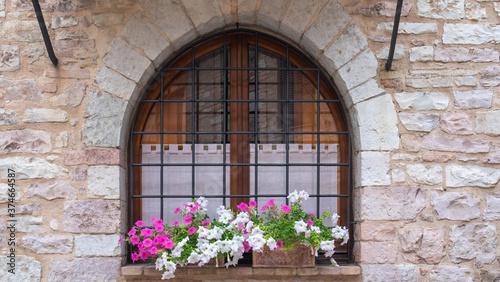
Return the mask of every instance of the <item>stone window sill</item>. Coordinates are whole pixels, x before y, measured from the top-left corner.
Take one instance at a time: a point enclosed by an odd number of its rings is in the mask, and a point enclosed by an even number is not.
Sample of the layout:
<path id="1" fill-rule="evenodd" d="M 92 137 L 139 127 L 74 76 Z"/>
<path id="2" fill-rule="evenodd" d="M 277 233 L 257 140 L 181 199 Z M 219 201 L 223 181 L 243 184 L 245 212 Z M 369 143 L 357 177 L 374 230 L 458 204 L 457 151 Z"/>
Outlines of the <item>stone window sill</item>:
<path id="1" fill-rule="evenodd" d="M 275 278 L 284 279 L 297 278 L 301 280 L 306 279 L 331 281 L 330 280 L 341 277 L 346 278 L 361 275 L 361 268 L 356 265 L 344 265 L 339 267 L 319 266 L 311 268 L 254 268 L 250 266 L 240 266 L 227 268 L 223 267 L 216 268 L 215 266 L 193 267 L 185 267 L 177 269 L 175 273 L 176 278 L 192 280 L 203 280 L 207 279 L 211 280 L 238 279 L 244 278 L 258 280 Z M 126 265 L 121 268 L 121 272 L 123 281 L 145 280 L 160 279 L 162 274 L 150 264 L 133 264 L 131 265 Z"/>

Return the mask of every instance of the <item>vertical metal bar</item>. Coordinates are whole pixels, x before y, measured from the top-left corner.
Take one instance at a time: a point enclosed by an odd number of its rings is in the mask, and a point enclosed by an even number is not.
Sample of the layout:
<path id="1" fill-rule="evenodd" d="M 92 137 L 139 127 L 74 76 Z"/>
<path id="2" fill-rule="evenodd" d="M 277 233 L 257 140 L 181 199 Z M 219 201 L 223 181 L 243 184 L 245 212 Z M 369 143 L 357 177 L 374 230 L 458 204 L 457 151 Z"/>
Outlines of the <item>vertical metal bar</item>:
<path id="1" fill-rule="evenodd" d="M 164 135 L 163 133 L 165 128 L 164 127 L 164 77 L 162 73 L 161 75 L 161 79 L 160 102 L 160 124 L 161 128 L 160 141 L 160 165 L 161 163 L 160 170 L 160 195 L 162 196 L 160 199 L 160 218 L 164 219 L 163 218 L 164 210 L 164 197 L 163 199 L 164 192 L 163 188 L 164 188 L 163 178 L 164 174 L 163 175 L 164 165 L 163 167 L 164 161 Z"/>
<path id="2" fill-rule="evenodd" d="M 321 193 L 320 188 L 320 171 L 321 167 L 320 162 L 320 110 L 320 73 L 318 68 L 317 73 L 317 127 L 317 142 L 316 146 L 317 156 L 317 167 L 316 165 L 317 173 L 317 195 L 318 195 L 316 199 L 317 207 L 316 215 L 319 217 L 320 215 L 320 197 Z"/>
<path id="3" fill-rule="evenodd" d="M 222 147 L 223 153 L 223 195 L 222 204 L 226 207 L 226 185 L 227 187 L 226 178 L 226 156 L 227 134 L 227 109 L 228 105 L 227 100 L 228 95 L 227 90 L 228 89 L 227 82 L 227 73 L 228 75 L 227 66 L 227 35 L 225 32 L 224 35 L 223 60 L 223 99 L 223 124 L 222 133 L 223 149 Z"/>
<path id="4" fill-rule="evenodd" d="M 33 5 L 37 18 L 40 28 L 49 57 L 53 65 L 56 66 L 58 65 L 58 60 L 54 52 L 47 29 L 40 6 L 38 0 L 32 0 Z"/>
<path id="5" fill-rule="evenodd" d="M 129 202 L 128 200 L 130 210 L 130 214 L 129 221 L 128 225 L 129 227 L 133 225 L 134 208 L 133 201 L 133 187 L 134 187 L 133 183 L 134 177 L 133 179 L 134 172 L 133 167 L 132 165 L 134 161 L 133 146 L 133 139 L 134 135 L 135 134 L 131 133 L 129 143 L 130 168 L 129 169 Z M 129 256 L 126 257 L 131 260 L 131 255 L 133 250 L 131 244 L 127 244 L 128 246 L 128 252 Z M 132 125 L 132 129 L 134 129 L 136 120 L 135 116 Z M 139 109 L 142 103 L 139 103 L 139 108 L 138 106 Z"/>
<path id="6" fill-rule="evenodd" d="M 254 61 L 255 59 L 254 66 L 255 67 L 254 74 L 255 79 L 254 100 L 255 100 L 254 105 L 254 131 L 256 132 L 254 137 L 255 143 L 255 156 L 254 177 L 255 195 L 258 195 L 258 156 L 259 150 L 258 146 L 259 134 L 258 119 L 258 115 L 259 111 L 258 110 L 259 103 L 258 95 L 259 91 L 258 77 L 259 73 L 258 62 L 258 35 L 259 34 L 255 33 L 255 56 Z M 255 197 L 256 202 L 258 203 L 258 197 Z"/>
<path id="7" fill-rule="evenodd" d="M 385 70 L 388 71 L 392 68 L 391 67 L 394 55 L 395 48 L 397 37 L 400 19 L 403 0 L 398 0 L 397 4 L 395 17 L 394 22 L 393 29 L 388 57 L 388 59 L 385 66 Z"/>
<path id="8" fill-rule="evenodd" d="M 191 56 L 191 99 L 192 121 L 192 141 L 191 139 L 192 147 L 192 179 L 191 177 L 192 185 L 192 195 L 191 195 L 194 199 L 195 191 L 195 162 L 196 164 L 195 155 L 196 152 L 195 147 L 195 137 L 197 136 L 195 130 L 196 126 L 195 117 L 195 104 L 199 103 L 195 100 L 195 49 L 196 48 L 192 47 Z"/>
<path id="9" fill-rule="evenodd" d="M 286 94 L 286 131 L 285 129 L 286 157 L 285 165 L 286 167 L 286 175 L 285 179 L 286 183 L 285 188 L 285 193 L 288 197 L 289 191 L 289 168 L 290 170 L 289 161 L 290 148 L 289 143 L 289 95 L 290 89 L 289 82 L 290 80 L 289 75 L 289 63 L 290 65 L 289 56 L 289 46 L 287 43 L 286 48 L 286 85 L 285 87 L 286 91 L 285 96 Z M 286 203 L 288 204 L 289 202 L 288 198 L 284 198 L 286 199 Z"/>
<path id="10" fill-rule="evenodd" d="M 351 197 L 352 189 L 351 185 L 352 169 L 352 162 L 351 158 L 352 158 L 351 136 L 349 128 L 347 128 L 348 132 L 348 137 L 347 135 L 348 141 L 348 178 L 347 185 L 348 195 L 347 202 L 348 200 L 347 207 L 348 205 L 347 212 L 347 221 L 348 225 L 347 227 L 351 233 L 350 235 L 352 235 L 353 230 L 351 220 L 352 215 L 351 214 Z M 352 239 L 348 241 L 347 249 L 348 247 L 347 253 L 349 263 L 350 262 L 352 258 L 353 244 L 353 239 Z M 344 110 L 344 114 L 345 116 L 345 112 Z M 353 236 L 350 237 L 353 238 Z M 346 118 L 347 120 L 347 115 Z"/>

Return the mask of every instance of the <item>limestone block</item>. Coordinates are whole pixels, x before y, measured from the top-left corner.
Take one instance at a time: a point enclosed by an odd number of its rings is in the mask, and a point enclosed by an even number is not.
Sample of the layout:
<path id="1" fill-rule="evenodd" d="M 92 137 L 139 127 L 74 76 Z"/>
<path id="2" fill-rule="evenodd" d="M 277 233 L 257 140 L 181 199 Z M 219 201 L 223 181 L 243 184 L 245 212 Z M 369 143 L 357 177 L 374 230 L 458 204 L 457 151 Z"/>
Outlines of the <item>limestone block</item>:
<path id="1" fill-rule="evenodd" d="M 400 240 L 403 253 L 402 254 L 406 261 L 417 264 L 419 263 L 438 264 L 446 254 L 445 249 L 445 233 L 443 228 L 412 228 L 410 229 L 405 229 L 400 231 Z"/>
<path id="2" fill-rule="evenodd" d="M 396 6 L 397 6 L 395 2 L 388 1 L 384 1 L 365 7 L 359 8 L 354 11 L 354 14 L 360 14 L 365 16 L 374 17 L 394 17 L 396 10 Z M 413 5 L 411 2 L 404 2 L 401 11 L 401 16 L 406 17 L 409 13 Z"/>
<path id="3" fill-rule="evenodd" d="M 3 183 L 0 183 L 0 203 L 7 203 L 10 197 L 9 196 L 8 189 L 10 188 L 7 183 L 7 182 Z M 16 189 L 14 200 L 15 198 L 15 201 L 19 201 L 20 197 L 20 193 L 21 194 L 19 189 Z"/>
<path id="4" fill-rule="evenodd" d="M 370 50 L 365 50 L 365 51 L 340 68 L 335 76 L 335 81 L 341 82 L 343 84 L 338 85 L 342 90 L 346 91 L 351 89 L 363 83 L 376 76 L 378 67 L 378 61 Z"/>
<path id="5" fill-rule="evenodd" d="M 136 82 L 138 82 L 141 78 L 143 73 L 151 67 L 151 62 L 145 57 L 133 50 L 123 39 L 119 38 L 115 38 L 112 42 L 105 56 L 104 55 L 103 61 L 106 65 L 122 74 Z M 128 58 L 125 60 L 122 58 Z"/>
<path id="6" fill-rule="evenodd" d="M 126 107 L 126 102 L 105 92 L 91 90 L 89 94 L 84 114 L 83 131 L 83 141 L 88 146 L 113 147 L 118 147 L 120 143 L 120 132 Z"/>
<path id="7" fill-rule="evenodd" d="M 0 71 L 5 72 L 9 72 L 18 70 L 20 68 L 19 47 L 20 46 L 14 45 L 0 45 Z"/>
<path id="8" fill-rule="evenodd" d="M 496 151 L 498 152 L 495 152 L 489 155 L 487 160 L 486 163 L 492 163 L 496 164 L 500 163 L 500 151 Z"/>
<path id="9" fill-rule="evenodd" d="M 317 58 L 325 47 L 345 29 L 351 20 L 349 14 L 345 12 L 342 6 L 336 1 L 329 1 L 321 10 L 316 21 L 304 34 L 300 43 L 310 54 Z"/>
<path id="10" fill-rule="evenodd" d="M 33 79 L 19 80 L 14 80 L 6 79 L 0 76 L 0 96 L 3 96 L 5 102 L 9 103 L 10 102 L 18 100 L 23 100 L 35 102 L 41 102 L 45 99 L 38 87 L 37 81 Z"/>
<path id="11" fill-rule="evenodd" d="M 401 122 L 406 129 L 410 131 L 418 131 L 429 132 L 433 130 L 438 126 L 439 120 L 439 114 L 423 113 L 412 113 L 400 112 L 398 115 Z"/>
<path id="12" fill-rule="evenodd" d="M 255 12 L 257 9 L 257 0 L 237 0 L 237 10 L 238 22 L 243 24 L 250 25 L 254 25 L 256 20 L 255 16 Z"/>
<path id="13" fill-rule="evenodd" d="M 434 48 L 431 46 L 420 46 L 422 47 L 418 47 L 410 48 L 409 51 L 410 57 L 410 61 L 414 62 L 417 61 L 423 61 L 423 62 L 427 61 L 431 61 L 433 60 L 434 52 Z"/>
<path id="14" fill-rule="evenodd" d="M 91 166 L 88 170 L 88 194 L 89 198 L 119 199 L 120 195 L 120 187 L 125 187 L 125 173 L 124 169 L 118 166 Z"/>
<path id="15" fill-rule="evenodd" d="M 64 90 L 63 94 L 60 95 L 56 97 L 55 96 L 53 101 L 58 105 L 63 106 L 67 106 L 75 108 L 76 107 L 80 105 L 84 97 L 85 97 L 88 86 L 88 84 L 84 82 L 75 82 Z"/>
<path id="16" fill-rule="evenodd" d="M 295 42 L 299 42 L 299 41 L 307 26 L 323 3 L 319 1 L 311 0 L 292 0 L 289 5 L 282 20 L 280 25 L 280 29 L 281 33 L 285 35 Z M 329 5 L 333 5 L 331 0 Z"/>
<path id="17" fill-rule="evenodd" d="M 429 276 L 432 281 L 446 281 L 467 282 L 471 282 L 473 281 L 470 275 L 470 270 L 467 268 L 463 268 L 455 266 L 447 265 L 441 265 L 434 267 L 431 271 Z"/>
<path id="18" fill-rule="evenodd" d="M 51 143 L 51 136 L 49 132 L 29 129 L 24 130 L 0 131 L 0 154 L 17 153 L 25 153 L 42 154 L 50 152 L 52 148 Z"/>
<path id="19" fill-rule="evenodd" d="M 355 242 L 355 251 L 354 251 L 357 262 L 368 263 L 395 263 L 396 261 L 398 250 L 396 243 L 386 242 L 366 242 L 362 241 L 360 242 Z"/>
<path id="20" fill-rule="evenodd" d="M 115 281 L 121 276 L 121 258 L 77 258 L 73 259 L 65 258 L 55 258 L 50 262 L 49 277 L 49 281 Z"/>
<path id="21" fill-rule="evenodd" d="M 75 201 L 68 201 L 64 203 L 63 220 L 62 220 L 64 231 L 75 233 L 86 233 L 90 234 L 95 233 L 116 233 L 118 230 L 120 222 L 120 206 L 119 201 L 113 200 L 80 200 Z"/>
<path id="22" fill-rule="evenodd" d="M 7 169 L 10 168 L 16 171 L 16 179 L 39 178 L 54 178 L 60 176 L 67 176 L 68 170 L 64 168 L 54 164 L 50 163 L 44 159 L 39 158 L 23 157 L 11 157 L 9 158 L 0 158 L 0 174 L 3 179 L 7 178 Z"/>
<path id="23" fill-rule="evenodd" d="M 41 217 L 16 217 L 17 221 L 16 226 L 18 232 L 32 233 L 37 231 L 41 229 L 44 224 L 43 222 L 43 218 Z"/>
<path id="24" fill-rule="evenodd" d="M 41 211 L 42 210 L 40 205 L 38 204 L 29 204 L 25 205 L 16 205 L 15 209 L 17 210 L 15 212 L 17 216 L 22 214 L 25 215 L 31 215 L 35 212 Z M 9 213 L 7 209 L 3 209 L 5 210 L 0 210 L 0 215 L 8 215 Z"/>
<path id="25" fill-rule="evenodd" d="M 459 263 L 471 260 L 476 258 L 476 266 L 481 267 L 485 264 L 492 263 L 495 258 L 495 254 L 498 237 L 496 229 L 494 225 L 483 223 L 471 223 L 469 224 L 456 225 L 451 227 L 449 235 L 449 251 L 448 251 L 451 261 L 455 263 Z"/>
<path id="26" fill-rule="evenodd" d="M 466 166 L 454 165 L 450 165 L 446 167 L 446 186 L 451 187 L 463 187 L 474 186 L 486 188 L 492 188 L 497 184 L 500 179 L 500 169 L 498 169 L 487 167 L 474 166 L 470 165 Z"/>
<path id="27" fill-rule="evenodd" d="M 361 200 L 361 220 L 389 220 L 414 219 L 418 213 L 424 209 L 426 205 L 425 201 L 426 195 L 426 190 L 416 187 L 367 187 L 362 188 L 360 202 Z"/>
<path id="28" fill-rule="evenodd" d="M 464 0 L 438 0 L 432 1 L 422 0 L 418 0 L 417 3 L 418 11 L 418 15 L 424 17 L 439 19 L 448 19 L 455 20 L 462 19 L 465 15 L 464 4 Z"/>
<path id="29" fill-rule="evenodd" d="M 59 41 L 60 40 L 71 40 L 88 39 L 88 36 L 86 32 L 82 31 L 74 31 L 60 30 L 55 32 L 55 40 Z"/>
<path id="30" fill-rule="evenodd" d="M 421 184 L 429 185 L 433 185 L 440 184 L 443 180 L 442 173 L 442 169 L 440 165 L 432 165 L 415 164 L 411 165 L 407 165 L 407 172 L 411 179 L 415 182 Z"/>
<path id="31" fill-rule="evenodd" d="M 456 76 L 454 77 L 453 78 L 454 82 L 456 85 L 457 86 L 476 86 L 477 84 L 477 79 L 473 76 L 466 76 L 464 77 Z"/>
<path id="32" fill-rule="evenodd" d="M 172 53 L 172 48 L 157 28 L 141 13 L 135 13 L 122 30 L 122 35 L 134 46 L 139 49 L 141 49 L 148 58 L 153 61 L 156 66 L 160 66 Z M 106 68 L 101 68 L 95 78 L 94 84 L 102 89 L 125 99 L 128 100 L 135 86 L 132 82 L 110 71 Z M 125 93 L 124 96 L 114 92 Z"/>
<path id="33" fill-rule="evenodd" d="M 396 113 L 394 109 L 394 104 L 390 95 L 386 94 L 359 103 L 354 106 L 355 111 L 358 113 L 359 135 L 359 144 L 355 144 L 356 147 L 361 150 L 388 150 L 397 149 L 399 146 L 399 134 L 397 126 L 398 123 Z"/>
<path id="34" fill-rule="evenodd" d="M 500 279 L 500 271 L 498 270 L 481 270 L 481 281 L 499 281 Z M 496 4 L 500 4 L 500 3 L 494 3 Z"/>
<path id="35" fill-rule="evenodd" d="M 481 4 L 477 3 L 466 3 L 465 6 L 465 18 L 477 21 L 481 21 L 487 18 L 486 8 L 484 8 Z"/>
<path id="36" fill-rule="evenodd" d="M 500 110 L 494 110 L 496 111 L 481 112 L 477 112 L 476 115 L 476 130 L 475 128 L 476 133 L 483 133 L 489 135 L 497 136 L 500 135 Z"/>
<path id="37" fill-rule="evenodd" d="M 394 281 L 417 282 L 419 276 L 417 270 L 414 265 L 406 265 L 384 264 L 362 264 L 361 267 L 362 267 L 363 279 L 366 281 L 379 282 Z"/>
<path id="38" fill-rule="evenodd" d="M 418 160 L 420 157 L 416 155 L 411 154 L 399 153 L 395 153 L 397 154 L 393 154 L 391 158 L 392 160 L 409 161 L 413 161 L 411 162 Z"/>
<path id="39" fill-rule="evenodd" d="M 114 234 L 116 235 L 83 235 L 75 237 L 75 253 L 76 257 L 89 257 L 100 256 L 105 257 L 116 256 L 120 256 L 121 252 L 120 244 L 120 235 Z"/>
<path id="40" fill-rule="evenodd" d="M 97 3 L 98 7 L 111 10 L 124 10 L 128 9 L 136 3 L 137 3 L 137 0 L 97 0 Z"/>
<path id="41" fill-rule="evenodd" d="M 42 254 L 70 254 L 73 250 L 73 236 L 67 235 L 33 235 L 29 234 L 22 237 L 22 244 L 23 248 L 35 253 Z"/>
<path id="42" fill-rule="evenodd" d="M 416 23 L 404 22 L 400 22 L 398 29 L 398 34 L 416 34 L 414 35 L 422 34 L 437 33 L 437 23 Z M 385 22 L 377 25 L 377 30 L 381 30 L 392 33 L 394 22 Z M 392 17 L 395 15 L 391 16 Z"/>
<path id="43" fill-rule="evenodd" d="M 32 184 L 26 188 L 26 196 L 29 198 L 33 197 L 47 199 L 47 200 L 60 199 L 76 199 L 77 197 L 76 189 L 72 187 L 72 186 L 68 181 L 60 180 L 48 182 L 38 182 Z"/>
<path id="44" fill-rule="evenodd" d="M 46 69 L 46 76 L 50 78 L 64 78 L 85 79 L 89 79 L 90 77 L 90 70 L 87 68 L 73 67 L 58 66 L 58 68 L 54 68 Z"/>
<path id="45" fill-rule="evenodd" d="M 15 273 L 14 275 L 8 272 L 8 266 L 7 264 L 9 260 L 6 256 L 2 256 L 0 260 L 0 280 L 7 282 L 32 281 L 40 281 L 41 277 L 41 263 L 34 258 L 22 255 L 16 255 L 16 262 Z"/>
<path id="46" fill-rule="evenodd" d="M 63 28 L 70 27 L 78 25 L 78 19 L 73 15 L 58 15 L 52 17 L 52 29 Z"/>
<path id="47" fill-rule="evenodd" d="M 368 45 L 366 40 L 363 34 L 356 25 L 352 25 L 345 30 L 339 37 L 337 40 L 335 40 L 329 48 L 325 50 L 324 54 L 320 58 L 320 62 L 332 75 L 337 70 L 348 62 L 352 60 L 357 54 L 366 49 Z"/>
<path id="48" fill-rule="evenodd" d="M 65 165 L 79 165 L 83 164 L 88 165 L 116 165 L 120 164 L 120 150 L 116 149 L 106 148 L 93 148 L 89 149 L 64 151 L 63 161 Z"/>
<path id="49" fill-rule="evenodd" d="M 446 94 L 439 92 L 401 92 L 395 94 L 396 101 L 402 109 L 425 110 L 445 110 L 448 106 L 449 102 L 449 98 Z"/>
<path id="50" fill-rule="evenodd" d="M 393 241 L 395 234 L 395 228 L 394 224 L 390 222 L 388 223 L 373 222 L 367 221 L 363 221 L 365 222 L 360 223 L 360 228 L 359 226 L 360 232 L 359 239 L 363 241 Z"/>
<path id="51" fill-rule="evenodd" d="M 0 108 L 0 125 L 13 125 L 18 123 L 18 118 L 14 110 L 7 110 L 4 108 Z"/>
<path id="52" fill-rule="evenodd" d="M 113 71 L 106 67 L 101 67 L 97 73 L 94 78 L 93 85 L 105 91 L 123 99 L 127 101 L 129 100 L 137 84 L 114 71 Z M 125 32 L 126 26 L 122 32 Z M 151 42 L 148 43 L 151 44 Z"/>
<path id="53" fill-rule="evenodd" d="M 7 245 L 7 229 L 4 220 L 0 220 L 0 248 L 6 247 Z"/>
<path id="54" fill-rule="evenodd" d="M 92 16 L 92 20 L 94 24 L 98 27 L 104 27 L 122 24 L 124 16 L 122 13 L 108 12 L 107 13 L 93 14 Z"/>
<path id="55" fill-rule="evenodd" d="M 361 170 L 361 178 L 359 182 L 361 186 L 378 185 L 390 185 L 390 177 L 388 174 L 389 171 L 390 155 L 388 152 L 377 152 L 368 151 L 364 152 L 360 152 L 356 157 L 357 165 Z"/>
<path id="56" fill-rule="evenodd" d="M 391 178 L 393 183 L 405 183 L 406 181 L 406 175 L 403 170 L 397 169 L 392 169 L 391 172 Z"/>
<path id="57" fill-rule="evenodd" d="M 398 60 L 403 58 L 405 53 L 404 48 L 402 45 L 396 45 L 395 48 L 394 53 L 393 60 Z M 386 47 L 385 47 L 377 53 L 376 57 L 380 59 L 387 60 L 389 55 L 390 47 L 388 44 Z"/>
<path id="58" fill-rule="evenodd" d="M 455 106 L 459 109 L 468 109 L 485 108 L 489 108 L 492 106 L 493 98 L 493 90 L 486 90 L 480 89 L 482 90 L 458 91 L 454 91 L 453 93 L 455 100 Z"/>
<path id="59" fill-rule="evenodd" d="M 0 38 L 1 38 L 7 41 L 33 42 L 39 42 L 43 41 L 43 39 L 38 22 L 35 20 L 11 20 L 7 21 L 3 21 L 2 25 L 4 26 L 0 30 Z M 48 24 L 45 25 L 49 26 Z"/>
<path id="60" fill-rule="evenodd" d="M 206 1 L 186 0 L 182 0 L 185 8 L 194 25 L 200 34 L 206 34 L 214 30 L 220 29 L 224 27 L 224 18 L 221 11 L 217 0 Z"/>
<path id="61" fill-rule="evenodd" d="M 58 148 L 66 148 L 68 145 L 69 133 L 66 131 L 62 131 L 55 139 L 55 146 Z"/>
<path id="62" fill-rule="evenodd" d="M 450 48 L 438 48 L 435 50 L 434 59 L 435 61 L 446 62 L 470 62 L 468 61 L 477 62 L 499 62 L 499 53 L 497 50 L 490 48 L 475 48 L 455 47 Z"/>
<path id="63" fill-rule="evenodd" d="M 273 31 L 278 31 L 279 23 L 281 16 L 285 10 L 288 0 L 277 0 L 273 1 L 262 1 L 260 8 L 257 15 L 257 22 L 264 27 Z"/>
<path id="64" fill-rule="evenodd" d="M 183 9 L 181 1 L 168 1 L 168 2 L 161 0 L 146 0 L 139 3 L 156 23 L 158 26 L 166 35 L 170 40 L 176 49 L 182 48 L 186 43 L 190 42 L 196 38 L 196 34 L 194 26 L 188 16 Z"/>
<path id="65" fill-rule="evenodd" d="M 440 151 L 460 152 L 469 153 L 478 153 L 489 152 L 491 149 L 491 145 L 488 141 L 480 140 L 476 140 L 460 138 L 455 138 L 444 136 L 425 135 L 422 140 L 422 147 L 429 150 Z"/>
<path id="66" fill-rule="evenodd" d="M 446 24 L 445 22 L 443 29 L 443 35 L 442 39 L 444 44 L 469 44 L 476 45 L 488 43 L 493 42 L 498 42 L 499 38 L 498 39 L 494 32 L 498 32 L 498 27 L 488 25 L 472 24 Z"/>
<path id="67" fill-rule="evenodd" d="M 23 121 L 27 123 L 34 123 L 55 122 L 68 122 L 68 115 L 66 111 L 58 109 L 38 108 L 28 108 L 25 112 L 24 119 Z"/>
<path id="68" fill-rule="evenodd" d="M 81 167 L 76 167 L 71 173 L 71 178 L 77 181 L 85 181 L 87 177 L 87 170 Z"/>
<path id="69" fill-rule="evenodd" d="M 500 220 L 500 193 L 489 193 L 491 194 L 486 194 L 486 206 L 484 210 L 483 217 L 484 220 Z"/>
<path id="70" fill-rule="evenodd" d="M 474 133 L 473 128 L 473 121 L 471 116 L 467 114 L 463 113 L 458 113 L 450 112 L 448 113 L 444 113 L 441 117 L 440 126 L 441 130 L 451 134 L 466 135 L 471 135 Z"/>
<path id="71" fill-rule="evenodd" d="M 500 84 L 500 66 L 494 65 L 487 67 L 480 72 L 480 82 L 482 86 L 486 87 L 495 86 L 499 86 Z"/>
<path id="72" fill-rule="evenodd" d="M 348 95 L 345 96 L 346 107 L 349 108 L 354 104 L 356 104 L 360 102 L 379 95 L 385 93 L 384 89 L 380 88 L 376 80 L 375 79 L 371 79 L 351 90 Z"/>
<path id="73" fill-rule="evenodd" d="M 471 193 L 465 192 L 433 192 L 431 198 L 431 204 L 433 205 L 435 214 L 438 219 L 461 220 L 468 221 L 472 219 L 479 218 L 480 214 L 480 199 L 475 197 Z"/>

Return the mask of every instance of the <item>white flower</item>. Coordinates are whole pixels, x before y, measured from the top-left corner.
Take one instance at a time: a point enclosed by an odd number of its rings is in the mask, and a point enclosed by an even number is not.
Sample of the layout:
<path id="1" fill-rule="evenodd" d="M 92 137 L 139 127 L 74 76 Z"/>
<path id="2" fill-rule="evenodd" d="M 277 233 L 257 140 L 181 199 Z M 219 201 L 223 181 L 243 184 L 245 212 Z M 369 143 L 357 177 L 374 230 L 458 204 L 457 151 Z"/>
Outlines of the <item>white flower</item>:
<path id="1" fill-rule="evenodd" d="M 321 249 L 326 250 L 324 251 L 329 251 L 333 250 L 335 246 L 334 245 L 334 241 L 322 241 L 320 245 Z"/>
<path id="2" fill-rule="evenodd" d="M 269 237 L 267 241 L 267 244 L 270 250 L 275 250 L 277 246 L 277 243 L 274 238 L 270 237 Z"/>
<path id="3" fill-rule="evenodd" d="M 264 231 L 261 230 L 259 226 L 258 226 L 253 229 L 251 234 L 254 235 L 258 235 L 262 236 L 264 235 Z"/>
<path id="4" fill-rule="evenodd" d="M 226 213 L 228 211 L 225 206 L 222 205 L 220 206 L 216 209 L 216 213 L 220 216 L 224 213 Z"/>
<path id="5" fill-rule="evenodd" d="M 339 240 L 344 238 L 346 233 L 347 233 L 347 229 L 343 228 L 339 226 L 335 226 L 337 227 L 332 228 L 332 236 L 333 236 L 335 240 Z"/>
<path id="6" fill-rule="evenodd" d="M 262 248 L 263 248 L 266 242 L 266 240 L 260 234 L 256 234 L 249 237 L 248 242 L 254 251 L 262 252 Z"/>
<path id="7" fill-rule="evenodd" d="M 189 257 L 188 256 L 187 262 L 190 263 L 195 263 L 199 261 L 200 259 L 200 258 L 199 254 L 194 251 L 193 251 Z"/>
<path id="8" fill-rule="evenodd" d="M 300 199 L 299 194 L 296 190 L 295 191 L 289 194 L 287 198 L 289 198 L 292 205 L 293 204 L 297 202 L 299 202 Z"/>
<path id="9" fill-rule="evenodd" d="M 235 221 L 237 221 L 239 223 L 244 223 L 244 224 L 248 222 L 250 219 L 249 214 L 245 212 L 240 212 L 237 216 Z"/>
<path id="10" fill-rule="evenodd" d="M 332 218 L 333 226 L 337 226 L 338 220 L 340 217 L 337 213 L 334 213 L 331 218 Z"/>
<path id="11" fill-rule="evenodd" d="M 174 272 L 164 272 L 162 276 L 162 280 L 170 279 L 171 278 L 175 277 L 174 273 L 173 275 Z"/>
<path id="12" fill-rule="evenodd" d="M 199 229 L 198 227 L 199 238 L 205 238 L 207 237 L 209 233 L 208 228 L 200 227 Z"/>
<path id="13" fill-rule="evenodd" d="M 223 253 L 227 253 L 231 251 L 231 241 L 227 240 L 222 240 L 224 241 L 217 241 L 218 245 L 219 252 Z"/>
<path id="14" fill-rule="evenodd" d="M 305 238 L 306 238 L 310 237 L 311 233 L 311 231 L 310 230 L 306 230 L 305 233 Z"/>
<path id="15" fill-rule="evenodd" d="M 199 197 L 196 202 L 202 207 L 206 209 L 208 205 L 208 201 L 203 197 Z"/>
<path id="16" fill-rule="evenodd" d="M 226 211 L 219 215 L 219 221 L 224 223 L 225 224 L 229 223 L 233 218 L 233 214 L 230 212 L 226 210 Z"/>
<path id="17" fill-rule="evenodd" d="M 246 226 L 246 230 L 247 232 L 251 232 L 253 225 L 253 221 L 249 221 Z"/>
<path id="18" fill-rule="evenodd" d="M 331 258 L 330 260 L 333 266 L 339 267 L 334 258 Z"/>
<path id="19" fill-rule="evenodd" d="M 309 196 L 308 192 L 307 192 L 304 190 L 303 190 L 299 192 L 299 196 L 302 201 L 308 200 Z"/>
<path id="20" fill-rule="evenodd" d="M 321 233 L 321 231 L 319 227 L 315 226 L 310 226 L 310 229 L 316 233 Z"/>
<path id="21" fill-rule="evenodd" d="M 297 232 L 297 234 L 299 234 L 305 232 L 306 232 L 307 228 L 307 224 L 302 220 L 298 221 L 295 221 L 295 225 L 294 228 Z"/>
<path id="22" fill-rule="evenodd" d="M 171 252 L 172 257 L 180 257 L 183 250 L 184 249 L 180 247 L 176 247 L 172 252 L 172 254 Z"/>
<path id="23" fill-rule="evenodd" d="M 164 260 L 161 258 L 157 258 L 156 262 L 155 263 L 155 268 L 158 270 L 162 270 L 162 268 L 164 264 Z"/>

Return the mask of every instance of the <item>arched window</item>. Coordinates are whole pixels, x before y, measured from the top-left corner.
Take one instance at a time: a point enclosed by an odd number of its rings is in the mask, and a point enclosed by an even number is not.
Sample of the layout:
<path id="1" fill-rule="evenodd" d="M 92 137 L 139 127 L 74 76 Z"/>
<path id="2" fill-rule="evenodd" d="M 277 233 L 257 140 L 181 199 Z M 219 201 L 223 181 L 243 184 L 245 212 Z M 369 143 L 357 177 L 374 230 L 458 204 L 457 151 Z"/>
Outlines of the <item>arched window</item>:
<path id="1" fill-rule="evenodd" d="M 261 206 L 273 197 L 280 204 L 287 202 L 286 196 L 295 190 L 307 190 L 311 197 L 304 205 L 306 210 L 319 215 L 328 208 L 341 215 L 340 224 L 347 227 L 350 220 L 350 152 L 349 133 L 345 114 L 336 91 L 318 67 L 290 45 L 257 32 L 236 30 L 224 32 L 194 44 L 160 70 L 141 98 L 132 127 L 130 191 L 131 222 L 158 217 L 169 223 L 180 219 L 172 212 L 176 207 L 194 197 L 205 196 L 209 201 L 209 215 L 215 217 L 215 210 L 220 204 L 235 206 L 242 201 L 255 200 Z"/>

